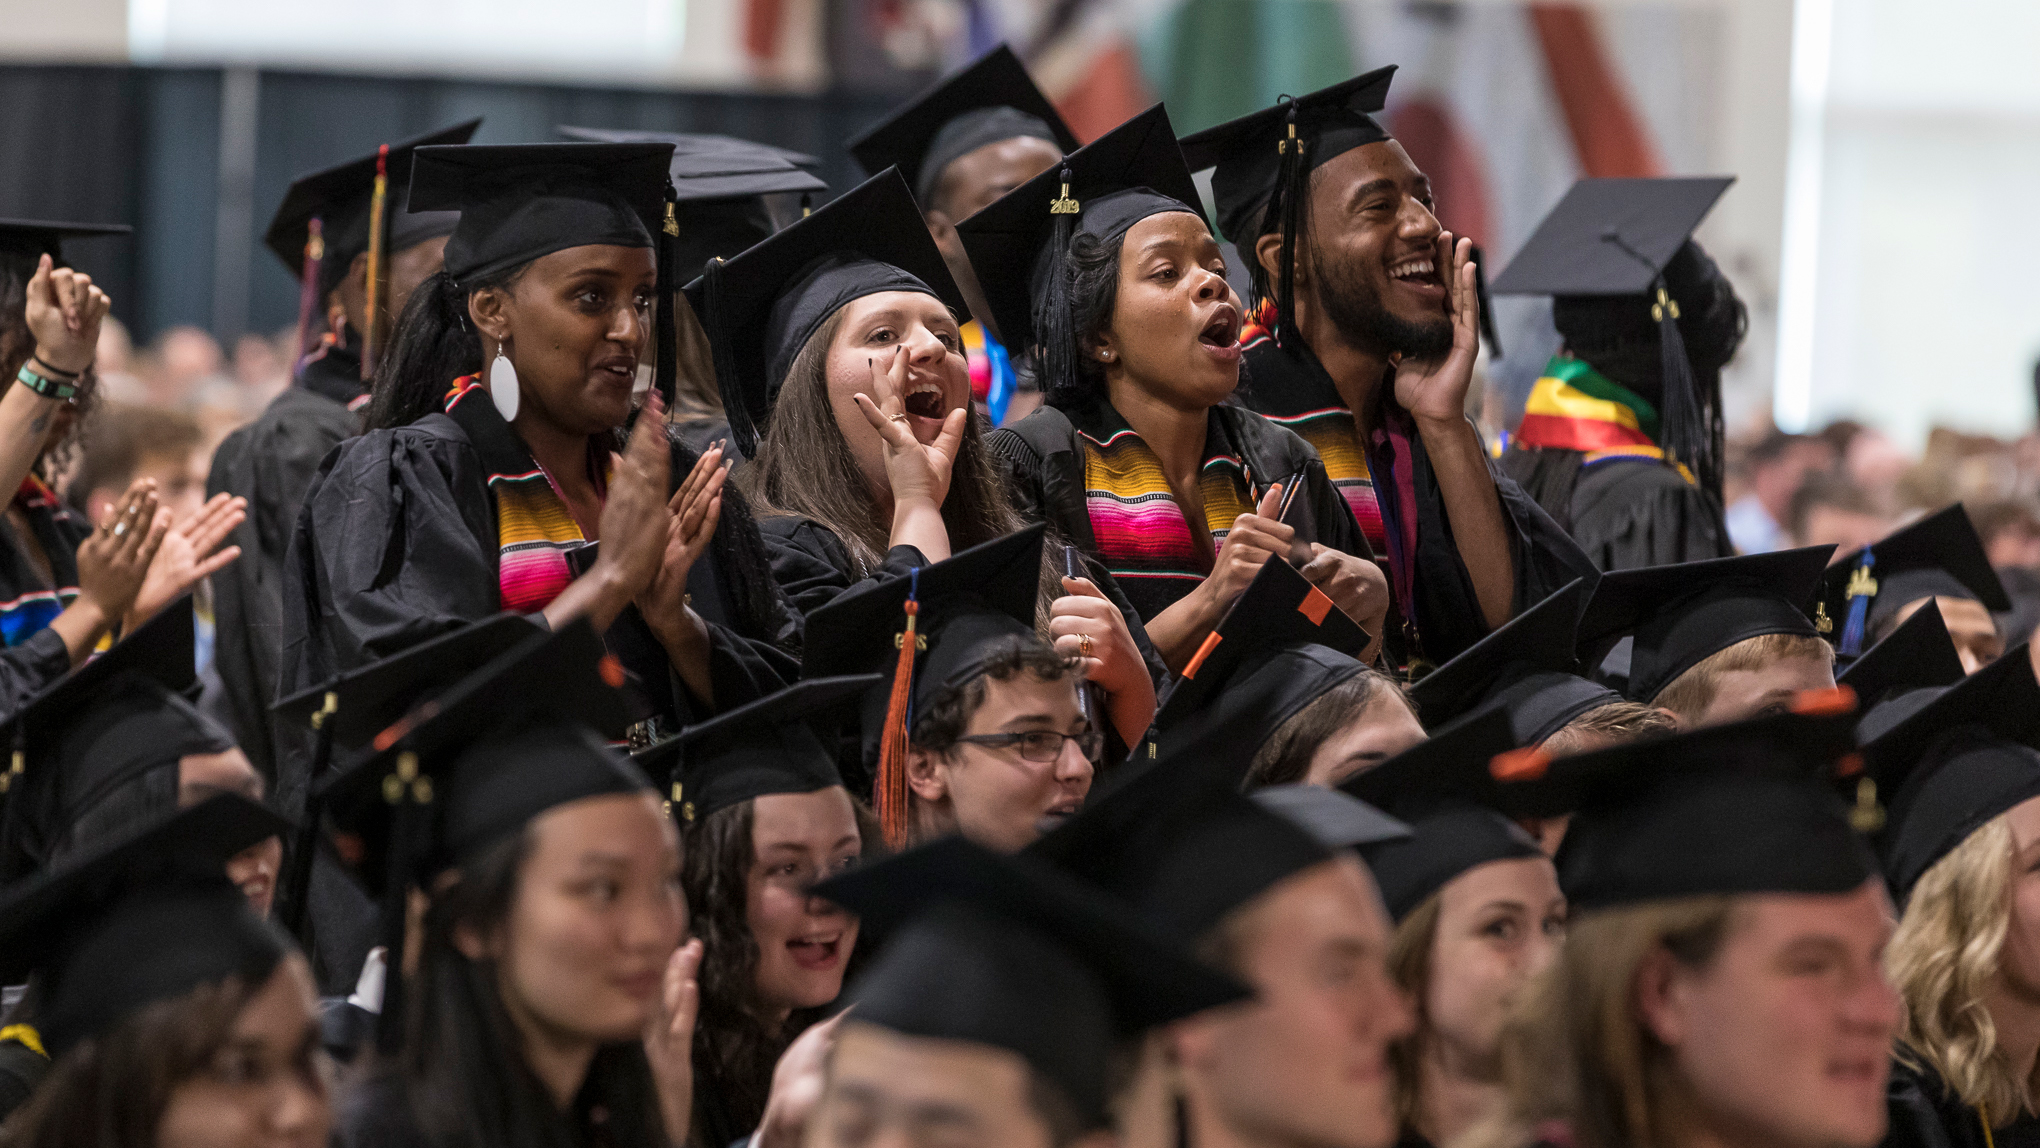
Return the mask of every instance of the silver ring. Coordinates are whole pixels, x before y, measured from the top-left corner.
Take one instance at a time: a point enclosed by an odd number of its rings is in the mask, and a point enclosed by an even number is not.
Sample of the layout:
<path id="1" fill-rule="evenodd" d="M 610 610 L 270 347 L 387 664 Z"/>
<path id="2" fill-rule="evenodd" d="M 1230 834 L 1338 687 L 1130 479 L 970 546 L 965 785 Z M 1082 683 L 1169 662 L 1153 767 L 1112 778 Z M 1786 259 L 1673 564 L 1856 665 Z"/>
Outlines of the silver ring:
<path id="1" fill-rule="evenodd" d="M 125 532 L 127 528 L 127 524 L 124 520 L 115 524 L 112 530 L 112 536 L 117 538 L 122 536 Z"/>

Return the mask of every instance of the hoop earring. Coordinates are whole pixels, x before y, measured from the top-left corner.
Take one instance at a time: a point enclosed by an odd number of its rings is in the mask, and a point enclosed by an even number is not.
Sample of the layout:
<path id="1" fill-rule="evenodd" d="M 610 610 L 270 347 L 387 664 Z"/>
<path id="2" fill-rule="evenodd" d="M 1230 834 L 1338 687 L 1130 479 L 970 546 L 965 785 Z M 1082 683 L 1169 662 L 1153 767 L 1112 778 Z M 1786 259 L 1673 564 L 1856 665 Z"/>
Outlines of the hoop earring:
<path id="1" fill-rule="evenodd" d="M 499 344 L 497 353 L 489 368 L 488 385 L 492 400 L 501 417 L 507 422 L 514 421 L 520 406 L 519 380 L 514 366 L 503 352 L 503 345 Z"/>

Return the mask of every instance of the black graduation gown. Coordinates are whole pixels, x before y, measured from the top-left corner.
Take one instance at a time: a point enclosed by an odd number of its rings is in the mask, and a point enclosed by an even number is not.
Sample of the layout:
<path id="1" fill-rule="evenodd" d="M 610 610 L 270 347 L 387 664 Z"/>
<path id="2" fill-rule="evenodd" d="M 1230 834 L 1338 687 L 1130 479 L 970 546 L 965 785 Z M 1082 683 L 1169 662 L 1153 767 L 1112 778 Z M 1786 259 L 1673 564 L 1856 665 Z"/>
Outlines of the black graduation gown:
<path id="1" fill-rule="evenodd" d="M 281 635 L 281 588 L 285 554 L 304 495 L 326 454 L 360 429 L 357 407 L 367 393 L 359 377 L 358 348 L 345 342 L 331 346 L 304 364 L 293 386 L 277 397 L 254 422 L 231 433 L 216 450 L 207 486 L 208 496 L 224 493 L 248 499 L 247 518 L 228 541 L 241 548 L 241 558 L 211 578 L 216 624 L 214 667 L 221 687 L 211 709 L 274 789 L 277 783 L 276 750 L 270 704 L 276 699 Z"/>
<path id="2" fill-rule="evenodd" d="M 1398 660 L 1422 660 L 1441 665 L 1489 633 L 1470 575 L 1460 557 L 1440 486 L 1410 415 L 1395 403 L 1392 371 L 1377 389 L 1376 426 L 1394 427 L 1411 457 L 1398 459 L 1395 439 L 1379 433 L 1363 446 L 1391 549 L 1388 574 L 1397 617 L 1390 620 L 1402 644 L 1390 646 Z M 1488 468 L 1495 485 L 1509 540 L 1514 576 L 1511 616 L 1535 604 L 1578 577 L 1594 577 L 1594 565 L 1556 521 L 1491 461 Z M 1333 381 L 1306 345 L 1281 348 L 1269 337 L 1247 348 L 1241 400 L 1256 411 L 1281 419 L 1345 404 Z M 1398 580 L 1394 567 L 1405 560 L 1396 554 L 1406 498 L 1415 511 L 1415 555 L 1409 577 Z M 1398 619 L 1414 622 L 1414 635 Z"/>
<path id="3" fill-rule="evenodd" d="M 27 482 L 14 497 L 14 504 L 26 516 L 32 533 L 47 559 L 55 585 L 39 572 L 10 521 L 0 516 L 0 645 L 18 645 L 49 624 L 77 595 L 76 551 L 93 529 L 83 516 L 71 511 L 38 482 L 32 495 Z"/>
<path id="4" fill-rule="evenodd" d="M 1502 468 L 1528 489 L 1540 491 L 1541 503 L 1602 571 L 1642 568 L 1730 556 L 1735 552 L 1716 496 L 1687 481 L 1667 463 L 1648 457 L 1616 457 L 1585 464 L 1582 452 L 1514 446 L 1502 457 Z"/>
<path id="5" fill-rule="evenodd" d="M 1992 1129 L 1987 1137 L 1977 1110 L 1961 1101 L 1929 1066 L 1912 1067 L 1902 1059 L 1895 1059 L 1887 1089 L 1889 1123 L 1883 1148 L 1986 1148 L 1987 1144 L 2002 1148 L 2032 1148 L 2040 1143 L 2040 1117 L 2026 1114 L 2006 1125 Z"/>
<path id="6" fill-rule="evenodd" d="M 406 1081 L 385 1068 L 343 1091 L 337 1104 L 330 1143 L 333 1148 L 446 1148 L 421 1127 Z M 566 1113 L 554 1111 L 548 1099 L 544 1107 L 558 1124 L 546 1142 L 563 1142 L 579 1148 L 665 1148 L 663 1130 L 642 1128 L 639 1121 L 618 1119 L 605 1108 L 592 1075 Z M 527 1087 L 538 1088 L 536 1078 L 522 1074 Z M 598 1062 L 616 1053 L 606 1050 L 597 1053 Z"/>

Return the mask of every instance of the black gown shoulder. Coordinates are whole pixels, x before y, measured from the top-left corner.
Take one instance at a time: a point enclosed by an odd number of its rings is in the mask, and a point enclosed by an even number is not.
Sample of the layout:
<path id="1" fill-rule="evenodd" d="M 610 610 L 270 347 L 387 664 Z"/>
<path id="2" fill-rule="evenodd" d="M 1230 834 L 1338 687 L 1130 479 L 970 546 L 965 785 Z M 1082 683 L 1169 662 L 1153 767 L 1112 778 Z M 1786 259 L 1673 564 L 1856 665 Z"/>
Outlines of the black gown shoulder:
<path id="1" fill-rule="evenodd" d="M 2008 1123 L 1986 1131 L 1977 1109 L 1963 1102 L 1930 1066 L 1910 1064 L 1905 1058 L 1895 1058 L 1887 1088 L 1888 1127 L 1882 1148 L 2033 1148 L 2040 1143 L 2040 1118 L 2028 1113 Z"/>
<path id="2" fill-rule="evenodd" d="M 1651 458 L 1619 458 L 1595 462 L 1581 467 L 1571 501 L 1571 528 L 1574 539 L 1602 571 L 1630 569 L 1729 556 L 1734 553 L 1719 506 L 1709 493 L 1690 483 L 1668 465 Z"/>
<path id="3" fill-rule="evenodd" d="M 18 1040 L 10 1039 L 0 1040 L 0 1121 L 4 1121 L 27 1102 L 48 1073 L 51 1062 L 46 1056 Z"/>
<path id="4" fill-rule="evenodd" d="M 810 518 L 794 515 L 775 515 L 759 522 L 774 580 L 790 602 L 803 615 L 810 614 L 864 582 L 901 576 L 928 562 L 920 550 L 911 546 L 893 547 L 877 571 L 863 572 L 842 540 L 832 529 Z"/>

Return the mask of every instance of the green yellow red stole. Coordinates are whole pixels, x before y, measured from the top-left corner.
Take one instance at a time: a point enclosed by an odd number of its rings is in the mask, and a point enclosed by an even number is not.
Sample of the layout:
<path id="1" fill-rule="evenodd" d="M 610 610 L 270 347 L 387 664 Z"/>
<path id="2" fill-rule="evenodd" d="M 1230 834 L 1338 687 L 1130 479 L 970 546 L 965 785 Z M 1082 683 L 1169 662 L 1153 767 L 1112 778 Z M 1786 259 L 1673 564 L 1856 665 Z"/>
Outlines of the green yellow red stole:
<path id="1" fill-rule="evenodd" d="M 1530 393 L 1523 418 L 1512 440 L 1517 446 L 1581 451 L 1586 465 L 1615 458 L 1646 458 L 1666 461 L 1665 452 L 1656 444 L 1660 418 L 1652 403 L 1599 373 L 1587 362 L 1561 354 L 1552 358 Z M 1686 467 L 1680 463 L 1677 468 L 1689 483 L 1695 481 Z"/>

